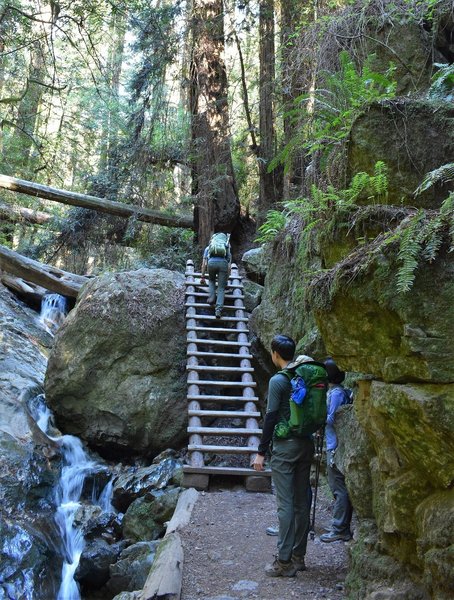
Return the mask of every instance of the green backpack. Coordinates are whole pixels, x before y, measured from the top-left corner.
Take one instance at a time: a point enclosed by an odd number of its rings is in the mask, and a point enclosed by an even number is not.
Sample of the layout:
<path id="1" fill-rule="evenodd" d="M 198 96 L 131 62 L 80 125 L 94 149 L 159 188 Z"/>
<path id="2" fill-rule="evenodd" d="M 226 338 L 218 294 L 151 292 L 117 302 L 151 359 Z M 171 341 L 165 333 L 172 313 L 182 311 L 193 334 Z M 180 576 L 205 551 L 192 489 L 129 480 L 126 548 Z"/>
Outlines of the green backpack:
<path id="1" fill-rule="evenodd" d="M 299 437 L 305 437 L 315 432 L 325 424 L 327 413 L 327 396 L 328 382 L 326 370 L 322 364 L 314 361 L 301 364 L 293 369 L 286 369 L 279 372 L 288 376 L 291 383 L 292 389 L 289 401 L 290 407 L 290 417 L 288 421 L 282 420 L 275 426 L 274 435 L 278 438 Z"/>
<path id="2" fill-rule="evenodd" d="M 224 233 L 215 233 L 211 238 L 208 248 L 208 254 L 210 258 L 217 257 L 226 258 L 228 251 L 229 237 Z"/>

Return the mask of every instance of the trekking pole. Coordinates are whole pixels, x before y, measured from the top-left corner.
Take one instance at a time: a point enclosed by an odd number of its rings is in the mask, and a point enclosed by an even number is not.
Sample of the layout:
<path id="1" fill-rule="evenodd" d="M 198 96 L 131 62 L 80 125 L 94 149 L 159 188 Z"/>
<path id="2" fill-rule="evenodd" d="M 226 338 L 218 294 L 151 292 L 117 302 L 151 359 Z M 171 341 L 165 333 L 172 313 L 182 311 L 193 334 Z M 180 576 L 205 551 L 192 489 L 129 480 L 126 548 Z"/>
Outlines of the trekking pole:
<path id="1" fill-rule="evenodd" d="M 317 496 L 319 479 L 321 463 L 323 448 L 324 432 L 325 428 L 323 427 L 314 435 L 316 436 L 315 445 L 315 482 L 313 499 L 312 510 L 312 518 L 310 522 L 309 533 L 310 539 L 313 540 L 315 539 L 315 516 Z"/>

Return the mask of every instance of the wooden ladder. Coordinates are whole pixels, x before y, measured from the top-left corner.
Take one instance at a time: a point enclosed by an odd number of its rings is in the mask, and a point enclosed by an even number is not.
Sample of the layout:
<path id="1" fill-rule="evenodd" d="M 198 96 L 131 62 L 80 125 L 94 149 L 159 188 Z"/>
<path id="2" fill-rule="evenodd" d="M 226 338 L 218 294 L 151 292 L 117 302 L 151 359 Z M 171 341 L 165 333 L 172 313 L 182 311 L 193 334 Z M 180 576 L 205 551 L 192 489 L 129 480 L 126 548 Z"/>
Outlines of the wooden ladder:
<path id="1" fill-rule="evenodd" d="M 250 343 L 248 339 L 248 318 L 245 311 L 243 289 L 237 266 L 233 263 L 226 291 L 223 318 L 217 319 L 214 314 L 214 308 L 206 303 L 209 288 L 200 285 L 200 273 L 194 272 L 193 260 L 188 260 L 186 267 L 186 293 L 188 398 L 188 465 L 184 465 L 184 486 L 207 489 L 210 476 L 219 475 L 245 477 L 246 490 L 255 491 L 270 491 L 270 470 L 258 474 L 252 469 L 251 464 L 258 447 L 262 432 L 257 421 L 261 416 L 257 406 L 259 400 L 255 391 L 254 370 L 251 364 Z M 229 466 L 233 456 L 236 463 L 243 462 L 242 466 Z"/>

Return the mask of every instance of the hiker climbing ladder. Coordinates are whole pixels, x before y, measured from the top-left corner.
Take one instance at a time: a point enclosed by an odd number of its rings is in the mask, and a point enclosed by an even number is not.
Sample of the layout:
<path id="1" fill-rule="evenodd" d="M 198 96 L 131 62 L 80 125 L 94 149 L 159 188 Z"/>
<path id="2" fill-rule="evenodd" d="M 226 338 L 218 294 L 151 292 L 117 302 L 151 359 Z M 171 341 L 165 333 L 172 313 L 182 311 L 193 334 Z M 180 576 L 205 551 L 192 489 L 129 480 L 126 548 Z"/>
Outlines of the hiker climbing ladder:
<path id="1" fill-rule="evenodd" d="M 186 299 L 187 339 L 189 464 L 184 467 L 185 485 L 203 489 L 207 487 L 210 475 L 229 475 L 245 477 L 246 487 L 251 490 L 269 491 L 269 471 L 259 475 L 251 468 L 253 457 L 257 450 L 261 434 L 258 422 L 260 415 L 253 368 L 251 364 L 250 345 L 248 338 L 248 319 L 244 305 L 243 287 L 237 266 L 233 263 L 225 297 L 224 316 L 220 319 L 216 318 L 212 307 L 207 302 L 209 288 L 200 285 L 200 273 L 194 272 L 194 263 L 189 259 L 186 268 Z M 241 461 L 243 466 L 230 466 L 231 456 L 236 456 L 235 462 Z"/>

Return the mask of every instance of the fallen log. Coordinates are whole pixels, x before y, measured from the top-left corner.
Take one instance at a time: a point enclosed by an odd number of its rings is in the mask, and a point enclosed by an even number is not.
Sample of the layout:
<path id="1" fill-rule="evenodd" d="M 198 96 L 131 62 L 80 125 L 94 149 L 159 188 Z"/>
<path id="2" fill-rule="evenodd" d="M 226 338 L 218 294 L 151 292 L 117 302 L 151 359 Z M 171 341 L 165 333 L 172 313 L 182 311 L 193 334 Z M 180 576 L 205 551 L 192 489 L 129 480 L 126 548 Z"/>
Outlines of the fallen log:
<path id="1" fill-rule="evenodd" d="M 188 228 L 193 229 L 193 219 L 185 215 L 178 216 L 166 214 L 162 212 L 141 207 L 74 192 L 64 190 L 27 181 L 4 175 L 0 175 L 0 187 L 8 190 L 33 196 L 69 205 L 81 207 L 126 218 L 135 218 L 140 221 L 150 223 L 172 227 Z"/>
<path id="2" fill-rule="evenodd" d="M 0 269 L 8 273 L 24 279 L 27 282 L 31 282 L 54 292 L 71 297 L 76 297 L 82 285 L 88 281 L 88 277 L 78 275 L 70 273 L 23 256 L 9 249 L 4 246 L 0 245 Z"/>
<path id="3" fill-rule="evenodd" d="M 35 211 L 29 208 L 12 206 L 3 204 L 0 204 L 0 220 L 5 220 L 14 223 L 22 222 L 41 225 L 47 223 L 53 219 L 53 216 L 47 213 L 39 211 Z"/>
<path id="4" fill-rule="evenodd" d="M 0 282 L 6 287 L 21 298 L 25 300 L 28 305 L 32 305 L 38 309 L 41 305 L 42 298 L 48 293 L 48 290 L 31 282 L 28 282 L 21 278 L 5 273 L 0 272 Z"/>

